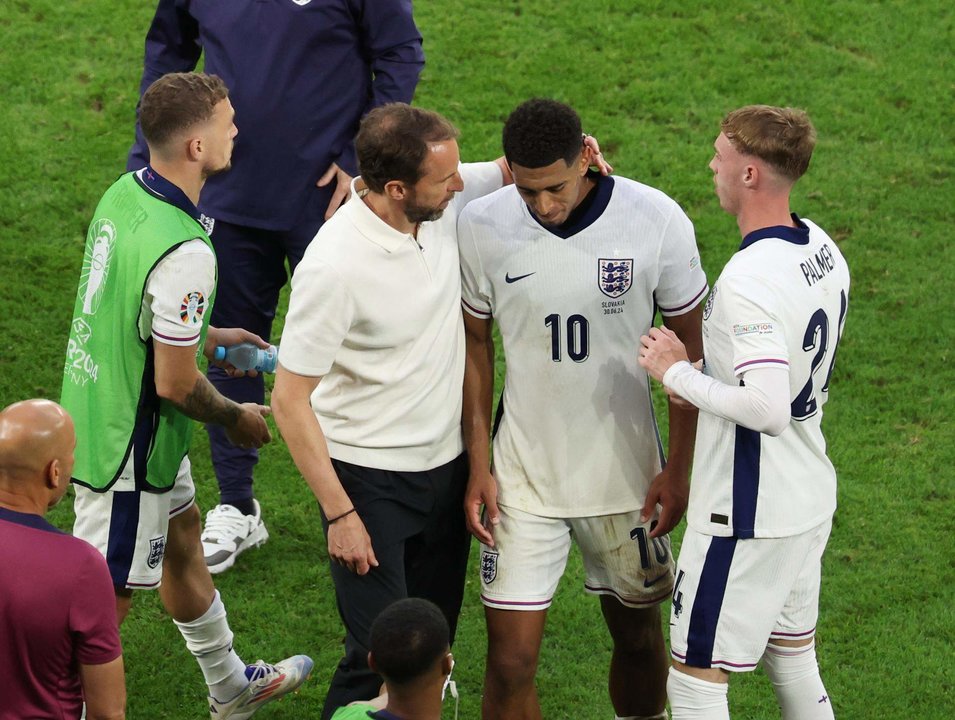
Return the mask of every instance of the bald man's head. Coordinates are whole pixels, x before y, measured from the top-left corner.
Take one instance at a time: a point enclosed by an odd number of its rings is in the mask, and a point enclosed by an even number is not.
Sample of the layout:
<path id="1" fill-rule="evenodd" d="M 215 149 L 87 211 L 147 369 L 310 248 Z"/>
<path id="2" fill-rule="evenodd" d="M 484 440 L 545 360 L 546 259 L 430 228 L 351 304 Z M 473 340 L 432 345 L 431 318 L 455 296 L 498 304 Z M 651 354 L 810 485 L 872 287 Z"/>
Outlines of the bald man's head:
<path id="1" fill-rule="evenodd" d="M 41 512 L 55 504 L 64 494 L 69 484 L 73 469 L 76 440 L 73 422 L 68 413 L 55 402 L 37 399 L 15 403 L 0 411 L 0 500 L 7 502 L 18 498 L 37 507 Z"/>

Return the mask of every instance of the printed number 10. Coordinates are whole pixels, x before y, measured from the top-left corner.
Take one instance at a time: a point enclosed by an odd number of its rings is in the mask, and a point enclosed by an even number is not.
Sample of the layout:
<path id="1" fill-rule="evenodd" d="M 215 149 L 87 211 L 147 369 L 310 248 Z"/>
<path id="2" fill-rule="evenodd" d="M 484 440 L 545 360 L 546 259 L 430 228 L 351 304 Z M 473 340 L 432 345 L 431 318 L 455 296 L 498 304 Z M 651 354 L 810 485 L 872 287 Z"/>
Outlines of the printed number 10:
<path id="1" fill-rule="evenodd" d="M 583 315 L 573 314 L 566 319 L 566 334 L 567 354 L 573 361 L 578 363 L 586 360 L 589 354 L 589 323 Z M 551 342 L 552 360 L 559 363 L 562 359 L 561 324 L 560 314 L 550 314 L 545 319 L 545 325 L 551 329 Z"/>

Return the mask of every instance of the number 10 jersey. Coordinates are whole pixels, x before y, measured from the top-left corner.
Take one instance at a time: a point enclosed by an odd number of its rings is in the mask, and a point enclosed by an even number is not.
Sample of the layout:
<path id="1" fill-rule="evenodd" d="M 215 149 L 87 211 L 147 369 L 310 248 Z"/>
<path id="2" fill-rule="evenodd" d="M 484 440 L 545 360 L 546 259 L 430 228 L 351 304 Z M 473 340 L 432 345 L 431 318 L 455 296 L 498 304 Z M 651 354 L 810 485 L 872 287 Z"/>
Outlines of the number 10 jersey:
<path id="1" fill-rule="evenodd" d="M 503 414 L 493 442 L 494 469 L 501 504 L 546 517 L 582 517 L 626 512 L 641 508 L 649 483 L 661 468 L 662 450 L 651 404 L 647 374 L 637 365 L 638 338 L 650 328 L 657 308 L 666 316 L 685 314 L 699 304 L 709 287 L 700 263 L 691 222 L 675 202 L 660 191 L 630 180 L 590 175 L 598 184 L 564 225 L 551 229 L 540 225 L 512 185 L 467 205 L 458 223 L 465 311 L 478 318 L 494 318 L 502 336 L 506 366 Z"/>

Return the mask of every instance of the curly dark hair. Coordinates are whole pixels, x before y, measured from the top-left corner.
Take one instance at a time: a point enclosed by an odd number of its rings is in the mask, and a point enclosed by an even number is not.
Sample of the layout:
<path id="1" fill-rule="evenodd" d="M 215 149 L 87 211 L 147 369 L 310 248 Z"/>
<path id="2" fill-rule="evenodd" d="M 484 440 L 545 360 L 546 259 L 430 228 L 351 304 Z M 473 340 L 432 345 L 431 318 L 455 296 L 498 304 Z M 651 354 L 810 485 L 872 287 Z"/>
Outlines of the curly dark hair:
<path id="1" fill-rule="evenodd" d="M 370 634 L 370 651 L 378 671 L 389 683 L 404 685 L 421 677 L 448 653 L 450 633 L 448 624 L 441 610 L 430 601 L 419 598 L 407 598 L 394 603 L 383 610 L 373 623 Z"/>
<path id="2" fill-rule="evenodd" d="M 581 121 L 575 110 L 566 104 L 551 99 L 535 98 L 520 104 L 506 120 L 502 134 L 504 154 L 508 162 L 527 168 L 545 167 L 562 158 L 568 166 L 578 157 L 582 149 Z"/>

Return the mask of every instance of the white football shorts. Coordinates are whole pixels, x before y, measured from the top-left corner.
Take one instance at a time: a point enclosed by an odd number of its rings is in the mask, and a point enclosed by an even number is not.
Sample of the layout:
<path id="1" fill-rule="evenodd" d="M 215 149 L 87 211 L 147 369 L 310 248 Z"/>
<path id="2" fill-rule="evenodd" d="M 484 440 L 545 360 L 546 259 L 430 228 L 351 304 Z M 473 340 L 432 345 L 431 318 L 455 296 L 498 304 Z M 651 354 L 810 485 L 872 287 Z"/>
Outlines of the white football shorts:
<path id="1" fill-rule="evenodd" d="M 494 529 L 495 548 L 482 544 L 481 560 L 482 602 L 490 608 L 517 610 L 543 610 L 549 607 L 567 562 L 572 536 L 580 548 L 586 575 L 584 589 L 593 594 L 614 596 L 625 606 L 639 608 L 653 606 L 667 598 L 672 589 L 674 574 L 668 537 L 649 539 L 649 523 L 640 523 L 640 510 L 619 514 L 579 518 L 547 518 L 500 505 L 500 522 Z"/>
<path id="2" fill-rule="evenodd" d="M 830 519 L 810 531 L 789 537 L 745 539 L 704 535 L 688 527 L 681 546 L 671 609 L 670 632 L 671 654 L 676 661 L 698 668 L 715 667 L 734 672 L 750 671 L 755 668 L 771 639 L 800 640 L 814 636 L 818 613 L 822 556 L 831 530 Z"/>
<path id="3" fill-rule="evenodd" d="M 189 456 L 183 458 L 173 488 L 163 494 L 137 490 L 133 479 L 120 478 L 107 492 L 96 492 L 79 484 L 74 486 L 76 494 L 74 506 L 76 516 L 73 534 L 91 544 L 104 555 L 115 587 L 134 589 L 154 589 L 160 586 L 169 520 L 186 510 L 194 503 L 195 495 Z"/>

